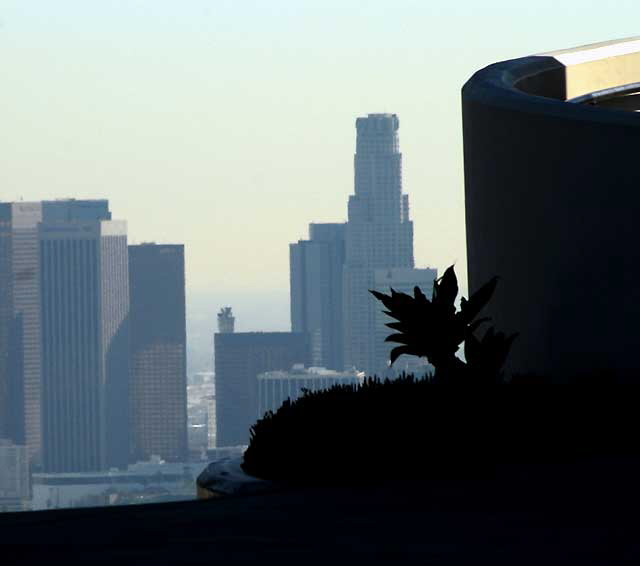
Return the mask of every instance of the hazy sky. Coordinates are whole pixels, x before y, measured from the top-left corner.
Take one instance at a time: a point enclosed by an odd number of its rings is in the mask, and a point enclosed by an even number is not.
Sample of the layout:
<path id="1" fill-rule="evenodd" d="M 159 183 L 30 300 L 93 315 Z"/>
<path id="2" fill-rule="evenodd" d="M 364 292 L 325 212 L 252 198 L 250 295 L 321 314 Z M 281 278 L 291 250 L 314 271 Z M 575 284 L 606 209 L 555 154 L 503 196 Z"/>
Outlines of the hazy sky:
<path id="1" fill-rule="evenodd" d="M 306 236 L 308 222 L 346 221 L 347 196 L 353 191 L 354 118 L 372 112 L 395 112 L 400 117 L 400 141 L 404 159 L 404 189 L 410 196 L 417 265 L 443 268 L 456 261 L 461 276 L 465 275 L 464 212 L 459 89 L 475 70 L 496 61 L 553 49 L 639 34 L 640 1 L 546 0 L 527 3 L 497 0 L 445 2 L 412 1 L 196 0 L 0 0 L 0 199 L 109 198 L 114 217 L 128 219 L 130 240 L 186 243 L 189 291 L 210 291 L 221 297 L 231 288 L 288 295 L 288 244 Z"/>

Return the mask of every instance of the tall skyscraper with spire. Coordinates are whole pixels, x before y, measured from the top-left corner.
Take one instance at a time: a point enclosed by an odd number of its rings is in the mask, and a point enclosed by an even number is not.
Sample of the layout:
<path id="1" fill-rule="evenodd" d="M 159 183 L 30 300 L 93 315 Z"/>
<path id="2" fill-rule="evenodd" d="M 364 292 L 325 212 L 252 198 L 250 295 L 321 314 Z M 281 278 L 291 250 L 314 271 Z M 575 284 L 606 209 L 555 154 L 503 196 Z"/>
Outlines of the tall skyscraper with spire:
<path id="1" fill-rule="evenodd" d="M 355 368 L 370 375 L 394 377 L 400 370 L 419 374 L 429 368 L 424 360 L 404 356 L 390 369 L 388 363 L 392 344 L 384 342 L 389 330 L 384 324 L 391 321 L 369 291 L 373 289 L 387 293 L 391 287 L 402 292 L 412 292 L 417 285 L 429 296 L 438 272 L 434 269 L 415 269 L 413 251 L 413 224 L 409 217 L 409 198 L 402 193 L 402 160 L 398 137 L 399 120 L 395 114 L 371 114 L 356 120 L 357 137 L 354 161 L 355 177 L 355 194 L 349 197 L 347 224 L 310 224 L 310 239 L 290 245 L 291 301 L 292 330 L 307 333 L 311 343 L 311 361 L 339 370 Z"/>
<path id="2" fill-rule="evenodd" d="M 385 371 L 389 348 L 382 348 L 378 341 L 377 323 L 379 306 L 368 290 L 375 288 L 377 269 L 414 268 L 413 243 L 413 225 L 409 217 L 409 204 L 408 195 L 402 195 L 402 156 L 400 152 L 398 136 L 399 120 L 395 114 L 370 114 L 365 118 L 356 119 L 357 138 L 354 162 L 355 176 L 355 194 L 349 198 L 346 232 L 346 255 L 343 273 L 345 366 L 353 366 L 368 373 L 380 375 Z"/>

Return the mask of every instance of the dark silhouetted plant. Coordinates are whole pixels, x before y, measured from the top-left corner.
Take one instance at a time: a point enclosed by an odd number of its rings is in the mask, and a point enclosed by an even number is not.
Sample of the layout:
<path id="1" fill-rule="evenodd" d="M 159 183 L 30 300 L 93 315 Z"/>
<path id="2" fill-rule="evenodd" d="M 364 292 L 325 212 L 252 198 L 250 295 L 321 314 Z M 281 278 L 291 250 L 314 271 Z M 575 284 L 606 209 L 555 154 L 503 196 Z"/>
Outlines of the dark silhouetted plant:
<path id="1" fill-rule="evenodd" d="M 494 277 L 467 299 L 461 297 L 460 310 L 456 309 L 455 302 L 458 292 L 458 284 L 453 265 L 447 269 L 442 277 L 435 281 L 431 301 L 426 297 L 419 287 L 414 287 L 414 296 L 392 290 L 389 295 L 376 291 L 369 291 L 386 306 L 385 314 L 397 320 L 385 325 L 398 332 L 387 337 L 386 341 L 401 344 L 391 350 L 390 357 L 391 365 L 402 354 L 424 357 L 435 367 L 434 381 L 439 382 L 502 382 L 501 370 L 516 334 L 509 336 L 490 327 L 480 340 L 473 334 L 482 324 L 488 321 L 489 317 L 477 318 L 494 293 L 498 278 Z M 466 363 L 456 357 L 456 352 L 464 341 Z"/>
<path id="2" fill-rule="evenodd" d="M 354 483 L 433 478 L 488 477 L 501 465 L 559 463 L 585 457 L 604 456 L 608 454 L 637 455 L 640 462 L 640 446 L 636 439 L 639 419 L 630 389 L 608 387 L 555 388 L 513 387 L 466 389 L 433 386 L 433 381 L 403 374 L 396 380 L 366 379 L 362 385 L 337 385 L 323 391 L 308 391 L 294 401 L 286 401 L 275 411 L 267 413 L 251 427 L 251 439 L 242 464 L 243 471 L 260 478 L 302 483 Z M 511 383 L 548 383 L 544 376 L 528 375 Z"/>
<path id="3" fill-rule="evenodd" d="M 269 411 L 251 427 L 251 438 L 242 466 L 246 472 L 257 477 L 302 482 L 361 482 L 372 480 L 428 477 L 432 475 L 473 474 L 478 471 L 469 469 L 475 462 L 484 465 L 481 455 L 486 449 L 483 437 L 490 436 L 478 426 L 470 429 L 462 419 L 450 420 L 452 397 L 445 391 L 434 397 L 430 380 L 402 374 L 399 378 L 392 380 L 367 379 L 359 386 L 337 385 L 322 391 L 307 391 L 294 401 L 286 401 L 274 412 Z M 470 405 L 482 412 L 481 405 L 476 406 L 476 396 L 460 399 L 456 396 L 457 409 L 467 414 Z M 383 454 L 390 446 L 403 462 L 397 465 Z"/>

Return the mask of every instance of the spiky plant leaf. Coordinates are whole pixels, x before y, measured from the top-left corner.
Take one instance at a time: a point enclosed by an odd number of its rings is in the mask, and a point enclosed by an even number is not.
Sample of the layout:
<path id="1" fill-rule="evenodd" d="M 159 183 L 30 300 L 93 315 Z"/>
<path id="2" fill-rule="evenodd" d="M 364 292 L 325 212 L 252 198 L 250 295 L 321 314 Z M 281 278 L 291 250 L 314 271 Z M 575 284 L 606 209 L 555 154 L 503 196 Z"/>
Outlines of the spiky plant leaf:
<path id="1" fill-rule="evenodd" d="M 393 342 L 408 345 L 412 343 L 412 337 L 405 334 L 394 334 L 390 335 L 385 338 L 385 342 Z"/>
<path id="2" fill-rule="evenodd" d="M 433 299 L 435 305 L 436 303 L 443 308 L 449 308 L 455 310 L 455 302 L 458 292 L 457 278 L 453 266 L 450 266 L 439 280 L 434 285 L 434 289 L 438 289 Z"/>
<path id="3" fill-rule="evenodd" d="M 490 321 L 490 317 L 484 317 L 474 321 L 470 324 L 468 325 L 467 330 L 468 333 L 473 333 L 480 326 L 486 322 Z"/>
<path id="4" fill-rule="evenodd" d="M 495 276 L 481 287 L 467 299 L 461 298 L 460 314 L 466 324 L 469 324 L 481 311 L 491 298 L 496 288 L 498 280 L 498 276 Z"/>
<path id="5" fill-rule="evenodd" d="M 515 336 L 508 337 L 490 327 L 481 341 L 473 335 L 480 325 L 488 321 L 487 317 L 475 320 L 477 315 L 491 298 L 497 283 L 497 276 L 490 280 L 467 300 L 462 297 L 460 311 L 456 313 L 455 302 L 459 290 L 453 265 L 445 271 L 443 276 L 434 282 L 431 302 L 416 285 L 413 296 L 391 289 L 389 295 L 376 291 L 370 291 L 387 308 L 383 312 L 396 321 L 386 323 L 387 327 L 395 331 L 385 341 L 402 344 L 391 351 L 390 360 L 392 365 L 401 354 L 425 357 L 436 367 L 436 377 L 440 374 L 445 381 L 455 374 L 458 378 L 467 367 L 485 371 L 485 375 L 498 375 Z M 468 366 L 456 357 L 456 351 L 464 341 Z"/>

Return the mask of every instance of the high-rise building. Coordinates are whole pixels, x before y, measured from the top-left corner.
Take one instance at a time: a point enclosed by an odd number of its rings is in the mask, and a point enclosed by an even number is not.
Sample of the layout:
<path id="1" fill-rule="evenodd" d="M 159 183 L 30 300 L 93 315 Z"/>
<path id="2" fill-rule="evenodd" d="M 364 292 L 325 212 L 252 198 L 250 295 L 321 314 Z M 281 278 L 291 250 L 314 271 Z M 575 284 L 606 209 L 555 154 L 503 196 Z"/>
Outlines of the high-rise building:
<path id="1" fill-rule="evenodd" d="M 106 201 L 63 201 L 54 203 L 43 203 L 43 220 L 38 224 L 40 297 L 42 410 L 42 437 L 43 469 L 48 472 L 88 471 L 127 466 L 129 453 L 129 289 L 126 222 L 111 220 Z"/>
<path id="2" fill-rule="evenodd" d="M 41 447 L 40 372 L 40 330 L 38 224 L 42 221 L 43 203 L 1 203 L 0 208 L 0 404 L 0 434 L 20 445 L 27 443 L 29 455 L 38 460 Z"/>
<path id="3" fill-rule="evenodd" d="M 313 224 L 309 225 L 309 240 L 303 240 L 290 245 L 290 272 L 291 326 L 293 332 L 304 332 L 310 336 L 310 365 L 339 370 L 344 368 L 343 323 L 343 269 L 345 258 L 345 224 Z"/>
<path id="4" fill-rule="evenodd" d="M 149 243 L 129 246 L 130 317 L 131 339 L 131 405 L 132 455 L 135 460 L 147 460 L 155 454 L 168 462 L 187 461 L 187 398 L 184 245 L 161 245 Z"/>
<path id="5" fill-rule="evenodd" d="M 42 222 L 76 222 L 82 220 L 100 219 L 109 220 L 110 216 L 107 200 L 63 200 L 57 201 L 0 203 L 0 434 L 20 445 L 25 444 L 31 461 L 36 467 L 41 463 L 42 449 L 42 386 L 41 263 L 39 237 L 39 227 Z"/>
<path id="6" fill-rule="evenodd" d="M 307 335 L 302 333 L 276 332 L 248 332 L 246 333 L 217 333 L 214 338 L 215 360 L 216 430 L 216 442 L 218 447 L 234 446 L 248 444 L 250 428 L 256 421 L 257 407 L 257 375 L 263 372 L 290 368 L 297 363 L 306 364 L 308 357 Z"/>
<path id="7" fill-rule="evenodd" d="M 258 411 L 256 417 L 260 418 L 268 411 L 275 411 L 288 399 L 292 401 L 303 395 L 303 390 L 316 391 L 328 389 L 335 385 L 349 385 L 354 386 L 361 385 L 364 380 L 364 374 L 353 370 L 340 372 L 320 367 L 314 367 L 306 368 L 301 365 L 294 365 L 289 371 L 273 371 L 262 373 L 257 376 L 258 388 Z"/>
<path id="8" fill-rule="evenodd" d="M 356 119 L 357 138 L 354 162 L 355 174 L 355 193 L 349 199 L 346 233 L 346 255 L 344 273 L 344 326 L 345 366 L 355 367 L 370 374 L 384 372 L 386 368 L 380 365 L 380 355 L 376 347 L 376 300 L 369 292 L 375 285 L 375 269 L 404 268 L 410 269 L 414 267 L 413 246 L 413 225 L 409 218 L 409 208 L 408 195 L 402 195 L 402 155 L 399 150 L 398 132 L 399 122 L 396 114 L 370 114 L 365 118 Z"/>
<path id="9" fill-rule="evenodd" d="M 6 203 L 0 203 L 0 438 L 14 438 L 14 433 L 11 429 L 9 412 L 11 405 L 10 401 L 9 366 L 9 352 L 10 326 L 13 319 L 12 295 L 11 260 L 11 206 Z"/>

